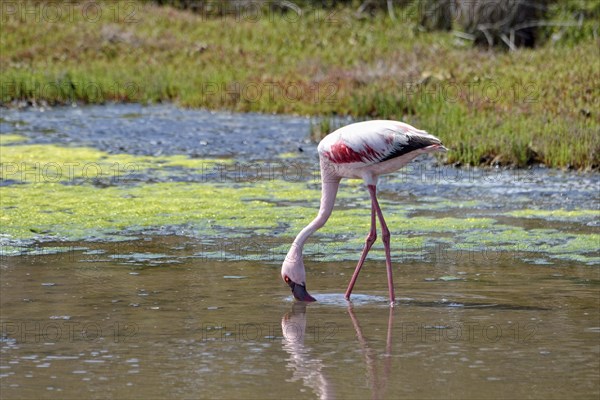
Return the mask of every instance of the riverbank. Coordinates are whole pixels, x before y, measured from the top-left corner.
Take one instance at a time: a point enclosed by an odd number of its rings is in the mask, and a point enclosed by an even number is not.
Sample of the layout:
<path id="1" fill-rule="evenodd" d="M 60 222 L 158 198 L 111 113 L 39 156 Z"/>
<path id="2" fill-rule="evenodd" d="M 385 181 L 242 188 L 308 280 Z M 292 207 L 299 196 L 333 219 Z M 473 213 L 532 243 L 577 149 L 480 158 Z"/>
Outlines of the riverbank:
<path id="1" fill-rule="evenodd" d="M 575 44 L 550 41 L 537 49 L 509 52 L 481 50 L 447 32 L 422 32 L 410 18 L 395 22 L 384 16 L 357 19 L 352 10 L 321 11 L 312 9 L 301 16 L 275 13 L 212 17 L 136 2 L 112 3 L 96 2 L 93 10 L 77 4 L 66 10 L 43 3 L 34 3 L 29 14 L 20 11 L 3 15 L 0 65 L 1 101 L 5 105 L 20 101 L 49 104 L 123 102 L 173 102 L 188 107 L 320 116 L 349 115 L 358 118 L 381 118 L 400 119 L 438 135 L 450 149 L 445 162 L 467 165 L 512 165 L 521 167 L 538 163 L 557 168 L 596 169 L 600 166 L 600 70 L 594 61 L 599 57 L 598 41 L 589 34 Z"/>

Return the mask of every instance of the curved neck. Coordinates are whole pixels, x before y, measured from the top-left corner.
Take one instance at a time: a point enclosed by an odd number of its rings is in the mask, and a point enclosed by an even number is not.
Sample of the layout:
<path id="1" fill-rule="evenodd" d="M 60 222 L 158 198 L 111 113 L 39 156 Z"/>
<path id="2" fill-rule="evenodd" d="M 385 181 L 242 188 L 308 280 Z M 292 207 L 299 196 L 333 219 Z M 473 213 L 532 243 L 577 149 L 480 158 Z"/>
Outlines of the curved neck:
<path id="1" fill-rule="evenodd" d="M 301 250 L 305 242 L 312 234 L 323 226 L 329 218 L 332 212 L 340 182 L 340 178 L 324 173 L 324 169 L 321 167 L 322 186 L 322 190 L 320 208 L 317 217 L 302 230 L 297 236 L 294 241 L 294 245 L 300 250 Z"/>

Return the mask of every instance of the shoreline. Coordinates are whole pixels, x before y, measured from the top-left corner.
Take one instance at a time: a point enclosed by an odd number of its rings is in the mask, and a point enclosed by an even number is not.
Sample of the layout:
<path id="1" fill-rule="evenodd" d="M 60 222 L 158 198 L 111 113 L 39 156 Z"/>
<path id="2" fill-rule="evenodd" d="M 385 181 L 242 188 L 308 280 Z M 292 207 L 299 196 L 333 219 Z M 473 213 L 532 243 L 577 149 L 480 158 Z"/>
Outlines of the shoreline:
<path id="1" fill-rule="evenodd" d="M 118 102 L 110 101 L 102 103 L 73 103 L 49 104 L 44 102 L 44 104 L 34 104 L 22 101 L 21 103 L 29 103 L 27 104 L 13 104 L 0 103 L 0 110 L 29 111 L 31 110 L 38 111 L 52 110 L 58 108 L 77 108 L 128 105 L 138 105 L 142 107 L 165 106 L 172 106 L 184 110 L 195 110 L 216 113 L 240 114 L 290 117 L 306 119 L 310 122 L 310 130 L 305 134 L 315 146 L 319 142 L 314 140 L 314 127 L 327 118 L 322 116 L 269 113 L 256 111 L 252 112 L 240 112 L 227 109 L 211 109 L 182 106 L 176 103 L 170 102 L 145 103 L 133 102 Z M 440 166 L 466 170 L 470 168 L 479 169 L 486 171 L 498 170 L 509 171 L 513 170 L 518 171 L 544 170 L 580 174 L 595 174 L 600 173 L 600 166 L 593 168 L 555 167 L 550 167 L 542 163 L 533 163 L 526 166 L 511 165 L 471 164 L 462 164 L 459 162 L 447 162 L 447 157 L 444 161 L 440 157 L 436 157 L 436 164 Z M 352 119 L 350 116 L 339 117 L 350 120 L 338 126 L 339 127 L 356 121 L 360 121 L 365 119 Z M 316 121 L 316 125 L 312 124 Z"/>

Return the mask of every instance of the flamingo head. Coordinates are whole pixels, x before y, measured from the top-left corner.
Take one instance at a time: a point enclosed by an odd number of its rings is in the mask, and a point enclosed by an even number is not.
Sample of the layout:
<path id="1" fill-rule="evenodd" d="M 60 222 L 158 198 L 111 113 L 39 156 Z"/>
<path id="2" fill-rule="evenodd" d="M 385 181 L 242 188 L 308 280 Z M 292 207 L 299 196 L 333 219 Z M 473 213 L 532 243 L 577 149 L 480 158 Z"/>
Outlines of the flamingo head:
<path id="1" fill-rule="evenodd" d="M 292 291 L 294 298 L 299 301 L 310 302 L 316 301 L 316 299 L 309 294 L 306 289 L 306 284 L 297 283 L 287 276 L 284 276 L 284 281 L 288 284 Z"/>
<path id="2" fill-rule="evenodd" d="M 305 270 L 301 254 L 290 254 L 295 253 L 293 248 L 292 248 L 283 263 L 281 273 L 282 278 L 287 285 L 291 288 L 294 298 L 299 301 L 310 302 L 317 300 L 309 294 L 306 289 L 306 283 Z"/>

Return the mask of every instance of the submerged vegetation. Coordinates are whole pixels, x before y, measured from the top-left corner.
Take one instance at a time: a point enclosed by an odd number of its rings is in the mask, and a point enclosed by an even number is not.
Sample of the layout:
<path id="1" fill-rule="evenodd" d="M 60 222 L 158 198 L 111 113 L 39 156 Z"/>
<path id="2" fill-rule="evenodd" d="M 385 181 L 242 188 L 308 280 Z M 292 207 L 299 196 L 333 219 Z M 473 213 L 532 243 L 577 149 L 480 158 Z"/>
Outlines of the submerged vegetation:
<path id="1" fill-rule="evenodd" d="M 535 162 L 562 168 L 597 169 L 600 165 L 600 79 L 597 8 L 575 1 L 553 3 L 552 23 L 542 29 L 543 38 L 535 48 L 520 48 L 513 51 L 473 46 L 469 37 L 449 31 L 429 31 L 423 27 L 418 12 L 406 11 L 393 17 L 383 8 L 357 15 L 355 2 L 332 2 L 333 8 L 321 9 L 298 3 L 301 10 L 283 12 L 267 8 L 241 8 L 223 14 L 195 13 L 149 2 L 95 2 L 92 8 L 76 2 L 67 8 L 38 1 L 18 3 L 3 9 L 0 44 L 0 100 L 4 105 L 35 104 L 101 103 L 109 101 L 152 102 L 173 101 L 188 107 L 313 115 L 327 122 L 315 135 L 315 140 L 335 126 L 329 120 L 341 116 L 400 119 L 436 134 L 450 147 L 447 163 L 526 166 Z"/>

